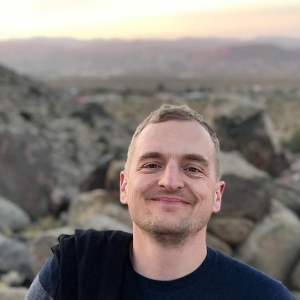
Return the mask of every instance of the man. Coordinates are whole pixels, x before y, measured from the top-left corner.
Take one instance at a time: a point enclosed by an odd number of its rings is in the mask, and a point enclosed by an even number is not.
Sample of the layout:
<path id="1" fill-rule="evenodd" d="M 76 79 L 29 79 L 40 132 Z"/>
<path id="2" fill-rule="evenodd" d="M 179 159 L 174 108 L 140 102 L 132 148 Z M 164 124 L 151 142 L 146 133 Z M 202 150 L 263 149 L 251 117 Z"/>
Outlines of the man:
<path id="1" fill-rule="evenodd" d="M 166 105 L 153 112 L 139 125 L 130 143 L 125 170 L 120 173 L 120 183 L 121 203 L 128 205 L 133 227 L 133 235 L 117 232 L 76 231 L 75 235 L 60 237 L 60 245 L 53 248 L 54 254 L 44 266 L 32 285 L 26 299 L 34 300 L 65 299 L 140 299 L 155 300 L 159 299 L 252 300 L 282 300 L 294 299 L 288 290 L 279 282 L 256 270 L 206 246 L 206 230 L 211 214 L 219 212 L 225 183 L 220 181 L 219 160 L 219 145 L 217 137 L 200 115 L 186 106 L 177 106 Z"/>

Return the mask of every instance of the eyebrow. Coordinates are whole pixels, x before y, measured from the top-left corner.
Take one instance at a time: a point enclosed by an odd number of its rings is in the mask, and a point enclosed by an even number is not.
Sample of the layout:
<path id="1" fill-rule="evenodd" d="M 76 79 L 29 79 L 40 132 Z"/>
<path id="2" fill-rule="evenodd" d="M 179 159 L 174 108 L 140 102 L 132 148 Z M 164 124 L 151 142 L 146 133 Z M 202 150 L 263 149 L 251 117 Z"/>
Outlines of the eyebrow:
<path id="1" fill-rule="evenodd" d="M 182 158 L 183 160 L 194 161 L 198 162 L 202 164 L 209 165 L 209 161 L 203 156 L 198 154 L 194 154 L 192 153 L 190 154 L 186 154 L 182 156 Z M 158 152 L 146 152 L 139 158 L 139 162 L 142 162 L 148 159 L 159 159 L 164 157 L 164 155 L 162 153 Z"/>
<path id="2" fill-rule="evenodd" d="M 192 161 L 196 161 L 203 164 L 204 163 L 205 165 L 209 165 L 209 163 L 208 158 L 207 160 L 204 156 L 197 154 L 187 154 L 183 156 L 183 159 Z"/>
<path id="3" fill-rule="evenodd" d="M 139 159 L 139 162 L 141 162 L 148 159 L 154 159 L 161 158 L 164 156 L 161 153 L 157 152 L 148 152 L 144 153 Z"/>

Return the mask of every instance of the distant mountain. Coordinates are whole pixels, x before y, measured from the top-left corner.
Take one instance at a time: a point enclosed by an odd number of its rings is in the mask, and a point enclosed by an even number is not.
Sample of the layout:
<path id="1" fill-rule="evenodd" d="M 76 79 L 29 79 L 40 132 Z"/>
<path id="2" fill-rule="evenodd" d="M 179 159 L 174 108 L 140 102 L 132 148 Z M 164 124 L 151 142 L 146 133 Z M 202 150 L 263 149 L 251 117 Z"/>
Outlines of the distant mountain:
<path id="1" fill-rule="evenodd" d="M 277 45 L 278 46 L 287 49 L 300 49 L 300 39 L 285 37 L 276 36 L 272 37 L 259 37 L 253 41 L 256 43 L 260 43 Z"/>
<path id="2" fill-rule="evenodd" d="M 141 40 L 127 41 L 115 39 L 111 40 L 96 39 L 92 40 L 78 40 L 66 38 L 52 39 L 37 38 L 25 40 L 14 40 L 0 41 L 0 63 L 9 67 L 20 73 L 40 78 L 49 78 L 63 76 L 89 76 L 103 78 L 131 75 L 146 76 L 201 77 L 211 76 L 274 77 L 280 78 L 285 77 L 299 78 L 300 70 L 300 40 L 284 38 L 260 38 L 247 42 L 235 39 L 228 39 L 210 38 L 204 39 L 188 38 L 170 41 L 164 40 Z"/>

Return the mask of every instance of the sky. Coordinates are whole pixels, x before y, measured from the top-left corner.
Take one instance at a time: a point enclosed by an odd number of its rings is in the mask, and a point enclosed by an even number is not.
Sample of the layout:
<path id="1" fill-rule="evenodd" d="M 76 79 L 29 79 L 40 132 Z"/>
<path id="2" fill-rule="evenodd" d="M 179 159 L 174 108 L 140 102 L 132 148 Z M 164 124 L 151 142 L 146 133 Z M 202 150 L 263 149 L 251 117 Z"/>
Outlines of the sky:
<path id="1" fill-rule="evenodd" d="M 176 1 L 166 0 L 153 0 L 149 1 L 141 0 L 0 0 L 0 40 L 18 38 L 45 37 L 68 37 L 82 39 L 104 38 L 141 39 L 157 38 L 162 39 L 173 39 L 185 37 L 231 37 L 247 39 L 263 36 L 282 36 L 300 38 L 300 0 L 180 0 Z"/>

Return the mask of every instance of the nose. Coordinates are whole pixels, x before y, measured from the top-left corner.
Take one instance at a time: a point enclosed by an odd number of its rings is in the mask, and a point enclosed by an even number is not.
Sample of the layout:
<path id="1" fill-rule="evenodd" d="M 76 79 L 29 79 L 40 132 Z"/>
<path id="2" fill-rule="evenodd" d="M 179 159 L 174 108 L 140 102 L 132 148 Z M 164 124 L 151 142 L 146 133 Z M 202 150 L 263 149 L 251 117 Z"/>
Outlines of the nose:
<path id="1" fill-rule="evenodd" d="M 182 176 L 184 175 L 180 172 L 180 168 L 175 164 L 169 163 L 171 164 L 167 164 L 164 170 L 162 170 L 158 183 L 159 186 L 165 188 L 170 191 L 174 191 L 184 186 L 184 182 Z"/>

